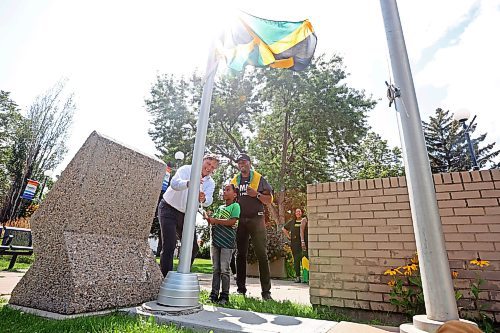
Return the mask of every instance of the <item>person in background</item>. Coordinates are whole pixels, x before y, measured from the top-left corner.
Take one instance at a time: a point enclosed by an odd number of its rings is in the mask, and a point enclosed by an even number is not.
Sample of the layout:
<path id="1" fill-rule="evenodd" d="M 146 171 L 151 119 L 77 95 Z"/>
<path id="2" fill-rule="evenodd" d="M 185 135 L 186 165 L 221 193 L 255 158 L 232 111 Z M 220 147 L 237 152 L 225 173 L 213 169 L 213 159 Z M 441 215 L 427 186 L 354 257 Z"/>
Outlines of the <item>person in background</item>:
<path id="1" fill-rule="evenodd" d="M 164 194 L 158 208 L 158 215 L 160 223 L 162 243 L 162 249 L 160 257 L 160 267 L 163 275 L 166 276 L 169 271 L 173 270 L 173 259 L 177 241 L 177 237 L 182 243 L 182 235 L 188 192 L 191 169 L 191 165 L 185 165 L 179 168 L 171 180 L 168 188 Z M 199 201 L 204 207 L 210 206 L 213 201 L 213 193 L 215 188 L 215 184 L 211 176 L 219 164 L 219 159 L 217 155 L 211 154 L 206 154 L 203 159 L 201 174 L 201 185 L 196 184 L 195 186 L 200 186 Z M 195 231 L 191 261 L 192 265 L 199 248 Z"/>
<path id="2" fill-rule="evenodd" d="M 228 184 L 224 186 L 223 195 L 223 200 L 226 202 L 218 208 L 212 218 L 205 213 L 204 217 L 211 226 L 211 236 L 212 240 L 211 247 L 211 256 L 213 265 L 212 288 L 209 298 L 212 302 L 218 302 L 223 305 L 229 301 L 230 278 L 230 264 L 236 243 L 236 233 L 237 223 L 240 216 L 240 207 L 237 201 L 238 193 L 238 189 L 232 184 Z M 222 290 L 219 297 L 219 292 L 221 288 L 222 281 Z"/>
<path id="3" fill-rule="evenodd" d="M 264 214 L 264 205 L 271 203 L 273 199 L 272 192 L 272 188 L 263 176 L 251 168 L 251 164 L 250 157 L 246 154 L 240 154 L 236 159 L 240 173 L 236 175 L 231 181 L 239 190 L 238 201 L 241 208 L 241 212 L 237 230 L 237 254 L 236 258 L 237 272 L 237 288 L 238 293 L 245 295 L 247 290 L 246 287 L 246 267 L 248 250 L 250 238 L 252 242 L 259 265 L 259 272 L 262 291 L 261 295 L 264 300 L 271 300 L 271 287 L 270 272 L 267 254 L 267 238 Z"/>
<path id="4" fill-rule="evenodd" d="M 303 251 L 307 251 L 307 246 L 308 242 L 307 235 L 307 218 L 305 217 L 301 208 L 297 208 L 294 213 L 295 216 L 283 226 L 283 231 L 284 233 L 290 241 L 294 262 L 294 267 L 296 275 L 295 282 L 300 283 L 301 281 L 301 262 L 304 255 Z"/>

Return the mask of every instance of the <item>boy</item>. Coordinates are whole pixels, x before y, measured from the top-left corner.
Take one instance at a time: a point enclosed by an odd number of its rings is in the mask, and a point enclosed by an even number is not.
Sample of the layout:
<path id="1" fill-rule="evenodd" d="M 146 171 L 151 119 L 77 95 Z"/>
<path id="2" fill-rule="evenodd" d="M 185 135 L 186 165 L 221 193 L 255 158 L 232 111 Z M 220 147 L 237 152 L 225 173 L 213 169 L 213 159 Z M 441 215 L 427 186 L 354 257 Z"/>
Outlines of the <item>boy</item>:
<path id="1" fill-rule="evenodd" d="M 218 208 L 212 218 L 205 214 L 205 218 L 211 226 L 212 234 L 211 254 L 213 265 L 212 290 L 209 298 L 213 302 L 218 302 L 222 305 L 226 304 L 229 300 L 230 276 L 230 264 L 232 255 L 235 248 L 237 222 L 240 216 L 240 207 L 237 202 L 238 190 L 232 183 L 224 186 L 223 195 L 223 199 L 226 203 Z M 219 298 L 221 283 L 222 281 L 222 291 Z"/>

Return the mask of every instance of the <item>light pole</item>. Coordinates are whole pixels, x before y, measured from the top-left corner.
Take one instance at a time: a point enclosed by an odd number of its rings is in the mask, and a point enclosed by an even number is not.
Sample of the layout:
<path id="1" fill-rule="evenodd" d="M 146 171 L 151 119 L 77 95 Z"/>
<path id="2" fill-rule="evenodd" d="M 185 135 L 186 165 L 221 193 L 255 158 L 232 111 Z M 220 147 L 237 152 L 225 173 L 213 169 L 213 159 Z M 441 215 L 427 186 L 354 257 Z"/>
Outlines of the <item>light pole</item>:
<path id="1" fill-rule="evenodd" d="M 41 200 L 42 198 L 43 192 L 46 185 L 47 180 L 48 178 L 52 178 L 53 174 L 54 174 L 52 170 L 47 170 L 45 171 L 44 172 L 44 179 L 40 192 L 38 199 Z"/>
<path id="2" fill-rule="evenodd" d="M 176 172 L 177 170 L 178 169 L 181 162 L 182 161 L 183 161 L 185 156 L 183 152 L 181 151 L 177 151 L 174 156 L 174 157 L 176 161 Z"/>
<path id="3" fill-rule="evenodd" d="M 465 137 L 467 141 L 472 164 L 472 170 L 479 170 L 479 168 L 473 146 L 470 137 L 469 132 L 477 116 L 474 116 L 472 120 L 468 126 L 467 126 L 466 122 L 470 116 L 469 110 L 465 109 L 461 109 L 454 113 L 452 118 L 462 124 L 462 129 L 463 127 Z"/>

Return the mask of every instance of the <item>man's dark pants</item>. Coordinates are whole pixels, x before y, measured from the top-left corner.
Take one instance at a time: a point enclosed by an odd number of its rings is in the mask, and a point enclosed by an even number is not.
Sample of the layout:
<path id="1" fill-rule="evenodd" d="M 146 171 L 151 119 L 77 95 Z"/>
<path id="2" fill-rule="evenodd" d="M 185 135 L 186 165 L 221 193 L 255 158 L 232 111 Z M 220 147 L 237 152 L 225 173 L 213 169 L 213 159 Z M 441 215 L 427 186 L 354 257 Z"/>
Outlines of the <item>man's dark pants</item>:
<path id="1" fill-rule="evenodd" d="M 238 292 L 246 293 L 246 268 L 249 240 L 251 238 L 254 249 L 259 265 L 259 272 L 262 291 L 262 295 L 270 295 L 271 284 L 270 277 L 270 273 L 266 247 L 267 243 L 266 229 L 265 225 L 264 216 L 257 216 L 249 218 L 245 217 L 240 217 L 237 230 L 237 255 L 236 259 L 237 269 L 237 276 L 236 280 L 238 289 Z"/>
<path id="2" fill-rule="evenodd" d="M 159 205 L 158 214 L 161 229 L 162 247 L 162 251 L 160 257 L 160 266 L 163 276 L 166 276 L 168 272 L 173 270 L 173 263 L 174 253 L 178 237 L 182 242 L 182 234 L 185 214 L 177 210 L 168 204 L 162 199 Z M 196 232 L 195 232 L 193 244 L 191 263 L 192 264 L 199 250 L 197 242 Z"/>

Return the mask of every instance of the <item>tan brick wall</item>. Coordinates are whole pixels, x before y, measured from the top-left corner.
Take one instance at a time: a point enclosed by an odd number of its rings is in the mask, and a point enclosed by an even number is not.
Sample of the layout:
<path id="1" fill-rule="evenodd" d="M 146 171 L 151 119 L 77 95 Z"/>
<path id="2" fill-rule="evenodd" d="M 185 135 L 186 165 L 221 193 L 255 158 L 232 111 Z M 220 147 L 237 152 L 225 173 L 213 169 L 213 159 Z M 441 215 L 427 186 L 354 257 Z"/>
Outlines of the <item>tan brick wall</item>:
<path id="1" fill-rule="evenodd" d="M 396 311 L 388 302 L 388 277 L 382 274 L 386 269 L 404 264 L 416 252 L 409 201 L 405 177 L 388 178 L 308 185 L 307 192 L 309 223 L 310 285 L 312 304 L 386 311 Z M 490 261 L 490 265 L 481 275 L 487 282 L 480 297 L 491 306 L 489 310 L 495 313 L 496 320 L 500 322 L 500 169 L 485 171 L 461 172 L 434 175 L 434 181 L 450 265 L 451 269 L 460 273 L 455 285 L 468 297 L 468 285 L 477 273 L 469 262 L 479 254 L 481 258 Z M 465 298 L 458 305 L 467 303 Z"/>

